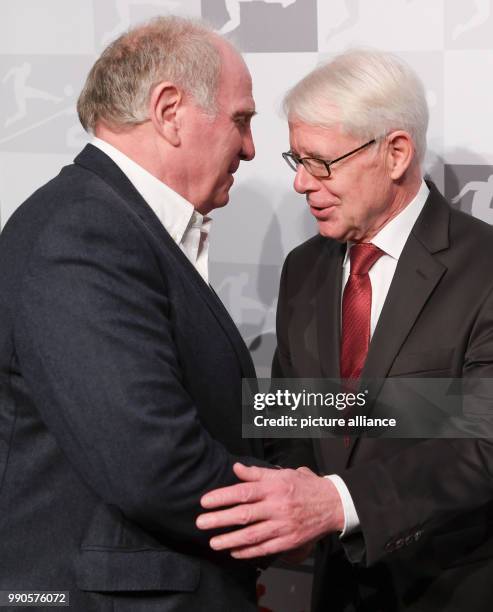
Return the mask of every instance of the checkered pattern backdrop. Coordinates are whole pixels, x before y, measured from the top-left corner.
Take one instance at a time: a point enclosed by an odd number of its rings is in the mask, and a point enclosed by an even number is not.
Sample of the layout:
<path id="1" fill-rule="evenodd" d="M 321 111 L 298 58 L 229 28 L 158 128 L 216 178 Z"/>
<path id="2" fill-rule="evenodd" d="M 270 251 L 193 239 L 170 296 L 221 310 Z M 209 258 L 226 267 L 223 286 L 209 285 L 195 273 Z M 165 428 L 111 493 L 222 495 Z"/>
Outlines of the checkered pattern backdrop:
<path id="1" fill-rule="evenodd" d="M 492 224 L 493 220 L 493 145 L 490 115 L 493 104 L 493 0 L 470 0 L 463 2 L 436 0 L 20 0 L 0 1 L 0 205 L 2 224 L 30 193 L 53 176 L 88 142 L 75 114 L 75 102 L 90 66 L 105 45 L 123 30 L 154 15 L 170 13 L 202 17 L 239 46 L 252 73 L 258 112 L 253 128 L 258 156 L 239 170 L 228 207 L 216 214 L 211 243 L 211 279 L 251 348 L 259 374 L 267 377 L 275 343 L 274 330 L 278 280 L 281 263 L 290 249 L 317 231 L 302 198 L 292 190 L 293 175 L 279 155 L 289 147 L 287 129 L 278 109 L 284 91 L 322 60 L 351 46 L 371 46 L 391 50 L 412 64 L 425 83 L 431 114 L 426 171 L 454 205 Z M 283 612 L 308 610 L 309 575 L 303 571 L 271 570 L 264 576 L 261 603 L 267 609 Z"/>

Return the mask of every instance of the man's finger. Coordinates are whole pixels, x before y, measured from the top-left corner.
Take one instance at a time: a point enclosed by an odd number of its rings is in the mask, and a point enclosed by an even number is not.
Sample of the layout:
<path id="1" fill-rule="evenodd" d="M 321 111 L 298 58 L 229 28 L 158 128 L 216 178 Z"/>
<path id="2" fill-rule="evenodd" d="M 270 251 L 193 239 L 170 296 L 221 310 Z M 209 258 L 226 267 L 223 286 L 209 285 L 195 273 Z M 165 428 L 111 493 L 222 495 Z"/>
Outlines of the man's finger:
<path id="1" fill-rule="evenodd" d="M 256 546 L 268 540 L 273 537 L 278 537 L 277 529 L 272 521 L 262 521 L 262 522 L 222 535 L 214 537 L 210 541 L 210 545 L 214 550 L 235 549 Z"/>
<path id="2" fill-rule="evenodd" d="M 201 499 L 201 504 L 203 508 L 209 509 L 247 503 L 257 501 L 262 497 L 258 485 L 253 482 L 246 482 L 227 487 L 216 489 L 204 495 Z"/>
<path id="3" fill-rule="evenodd" d="M 273 471 L 269 468 L 262 468 L 255 466 L 247 466 L 238 462 L 233 465 L 233 470 L 236 475 L 240 480 L 248 482 L 257 481 L 271 473 Z"/>
<path id="4" fill-rule="evenodd" d="M 215 512 L 210 512 L 199 515 L 195 523 L 199 529 L 214 529 L 223 527 L 248 525 L 268 517 L 268 513 L 262 510 L 262 504 L 244 504 L 231 508 Z"/>

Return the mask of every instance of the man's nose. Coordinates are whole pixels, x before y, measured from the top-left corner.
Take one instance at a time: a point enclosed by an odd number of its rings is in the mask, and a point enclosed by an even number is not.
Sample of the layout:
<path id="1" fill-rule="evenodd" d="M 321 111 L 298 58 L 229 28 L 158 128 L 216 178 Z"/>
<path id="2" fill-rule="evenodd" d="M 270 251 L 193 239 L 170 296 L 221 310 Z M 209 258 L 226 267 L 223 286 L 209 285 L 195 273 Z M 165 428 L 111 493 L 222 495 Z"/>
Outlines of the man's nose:
<path id="1" fill-rule="evenodd" d="M 303 194 L 309 191 L 313 191 L 317 189 L 318 181 L 315 177 L 310 174 L 304 167 L 302 163 L 299 163 L 294 181 L 294 188 L 298 193 Z"/>
<path id="2" fill-rule="evenodd" d="M 252 160 L 255 156 L 255 147 L 252 133 L 250 128 L 245 133 L 243 137 L 242 144 L 242 150 L 240 156 L 242 160 L 248 161 Z"/>

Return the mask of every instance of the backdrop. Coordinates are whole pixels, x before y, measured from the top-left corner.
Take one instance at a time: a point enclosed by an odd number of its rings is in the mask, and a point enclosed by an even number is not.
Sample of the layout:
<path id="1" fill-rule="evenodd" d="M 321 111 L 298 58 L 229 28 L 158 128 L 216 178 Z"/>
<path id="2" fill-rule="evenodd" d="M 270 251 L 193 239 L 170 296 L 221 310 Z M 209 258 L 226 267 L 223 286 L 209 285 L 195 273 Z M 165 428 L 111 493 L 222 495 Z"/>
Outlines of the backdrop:
<path id="1" fill-rule="evenodd" d="M 55 175 L 88 142 L 75 114 L 75 103 L 90 66 L 107 43 L 129 26 L 158 14 L 170 13 L 202 17 L 238 44 L 252 73 L 258 112 L 252 126 L 257 149 L 256 158 L 239 170 L 228 207 L 216 213 L 211 238 L 211 280 L 238 325 L 253 354 L 259 375 L 267 377 L 274 348 L 275 313 L 280 266 L 288 251 L 317 231 L 303 199 L 292 190 L 293 175 L 279 154 L 289 148 L 287 129 L 279 110 L 283 92 L 319 62 L 351 46 L 371 46 L 393 51 L 411 64 L 425 82 L 431 114 L 425 170 L 454 205 L 492 224 L 493 220 L 493 147 L 490 114 L 493 107 L 493 0 L 469 0 L 461 3 L 442 0 L 33 0 L 0 1 L 0 207 L 2 224 L 31 192 Z M 271 569 L 262 578 L 262 607 L 279 612 L 299 612 L 309 609 L 310 562 L 295 570 Z"/>

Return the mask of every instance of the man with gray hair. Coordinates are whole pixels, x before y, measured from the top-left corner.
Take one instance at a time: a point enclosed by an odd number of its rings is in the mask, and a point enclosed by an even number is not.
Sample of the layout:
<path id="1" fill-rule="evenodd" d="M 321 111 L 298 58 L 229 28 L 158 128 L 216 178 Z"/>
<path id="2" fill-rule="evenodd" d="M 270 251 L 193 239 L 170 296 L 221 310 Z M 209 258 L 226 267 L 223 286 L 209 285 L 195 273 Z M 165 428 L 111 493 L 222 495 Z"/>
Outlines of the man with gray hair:
<path id="1" fill-rule="evenodd" d="M 423 180 L 422 162 L 425 154 L 428 114 L 423 85 L 406 63 L 387 53 L 354 49 L 313 70 L 286 95 L 285 104 L 290 133 L 290 150 L 282 155 L 296 173 L 294 188 L 305 197 L 320 233 L 289 253 L 282 272 L 277 321 L 277 349 L 273 364 L 273 377 L 346 379 L 352 382 L 376 381 L 391 377 L 493 378 L 493 228 L 448 206 L 434 185 Z M 355 610 L 369 612 L 410 610 L 418 612 L 492 610 L 493 502 L 491 439 L 378 439 L 367 437 L 318 440 L 314 446 L 320 477 L 306 469 L 273 471 L 258 467 L 234 466 L 243 483 L 206 494 L 201 504 L 210 511 L 197 518 L 202 529 L 242 525 L 239 530 L 211 538 L 214 550 L 228 550 L 238 559 L 302 548 L 318 540 L 312 609 L 318 612 Z M 294 445 L 279 443 L 277 462 L 287 465 Z"/>
<path id="2" fill-rule="evenodd" d="M 41 609 L 51 601 L 32 591 L 70 591 L 61 602 L 80 612 L 103 611 L 255 612 L 256 565 L 209 550 L 208 537 L 194 526 L 203 492 L 236 482 L 232 467 L 236 461 L 263 454 L 259 443 L 241 438 L 241 378 L 255 377 L 252 361 L 236 327 L 208 283 L 208 212 L 225 204 L 240 162 L 255 157 L 250 122 L 255 112 L 250 75 L 239 53 L 200 23 L 168 16 L 131 30 L 112 43 L 93 66 L 77 105 L 81 122 L 95 138 L 59 175 L 36 192 L 15 212 L 0 237 L 0 591 L 31 591 L 31 600 Z"/>

